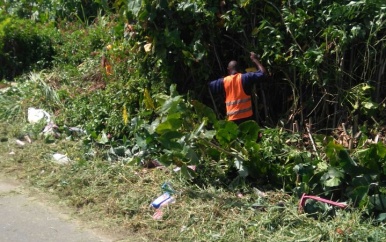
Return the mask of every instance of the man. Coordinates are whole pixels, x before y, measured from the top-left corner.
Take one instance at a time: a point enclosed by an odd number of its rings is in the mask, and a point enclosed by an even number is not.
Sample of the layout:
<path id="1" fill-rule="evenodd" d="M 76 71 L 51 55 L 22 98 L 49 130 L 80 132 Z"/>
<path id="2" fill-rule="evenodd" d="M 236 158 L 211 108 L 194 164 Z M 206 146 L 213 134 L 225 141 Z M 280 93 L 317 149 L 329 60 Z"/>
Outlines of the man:
<path id="1" fill-rule="evenodd" d="M 237 62 L 233 60 L 229 62 L 227 69 L 229 75 L 223 78 L 210 82 L 209 86 L 210 90 L 213 94 L 225 94 L 225 100 L 227 115 L 228 120 L 239 124 L 248 120 L 253 120 L 253 114 L 251 96 L 252 88 L 254 84 L 263 79 L 266 75 L 266 71 L 265 67 L 261 64 L 257 56 L 254 52 L 250 52 L 250 57 L 256 66 L 258 71 L 254 72 L 250 72 L 243 74 L 239 73 L 238 70 Z"/>

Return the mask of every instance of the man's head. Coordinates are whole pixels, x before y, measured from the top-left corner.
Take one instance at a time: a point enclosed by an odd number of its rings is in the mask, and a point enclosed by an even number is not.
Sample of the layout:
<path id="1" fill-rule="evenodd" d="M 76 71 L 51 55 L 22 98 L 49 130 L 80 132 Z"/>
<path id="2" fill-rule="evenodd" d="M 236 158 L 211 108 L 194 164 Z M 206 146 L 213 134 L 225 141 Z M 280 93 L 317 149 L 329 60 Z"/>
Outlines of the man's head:
<path id="1" fill-rule="evenodd" d="M 238 71 L 238 65 L 237 61 L 233 60 L 231 61 L 230 61 L 227 68 L 229 76 L 230 75 L 232 75 L 237 73 Z"/>

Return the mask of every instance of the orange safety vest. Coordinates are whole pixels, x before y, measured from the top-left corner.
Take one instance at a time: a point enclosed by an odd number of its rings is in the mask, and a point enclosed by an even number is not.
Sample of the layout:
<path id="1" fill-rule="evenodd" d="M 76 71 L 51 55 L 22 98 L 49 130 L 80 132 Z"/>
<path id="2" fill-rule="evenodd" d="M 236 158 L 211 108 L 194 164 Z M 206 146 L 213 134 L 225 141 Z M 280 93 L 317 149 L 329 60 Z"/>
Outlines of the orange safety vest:
<path id="1" fill-rule="evenodd" d="M 237 73 L 239 74 L 232 75 L 225 77 L 223 82 L 226 95 L 225 103 L 227 112 L 228 120 L 236 120 L 249 117 L 253 115 L 251 97 L 244 92 L 242 85 L 241 73 Z"/>

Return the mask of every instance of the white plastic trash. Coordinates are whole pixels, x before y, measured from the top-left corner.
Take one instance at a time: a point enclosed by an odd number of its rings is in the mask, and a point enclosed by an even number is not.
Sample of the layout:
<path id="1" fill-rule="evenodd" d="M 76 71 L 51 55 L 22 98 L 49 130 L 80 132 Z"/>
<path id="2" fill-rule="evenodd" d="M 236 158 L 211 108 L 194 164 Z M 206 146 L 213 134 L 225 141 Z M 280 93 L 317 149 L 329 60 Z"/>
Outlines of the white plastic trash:
<path id="1" fill-rule="evenodd" d="M 48 124 L 51 120 L 50 114 L 48 114 L 45 110 L 41 109 L 37 109 L 32 107 L 29 107 L 27 113 L 28 111 L 28 116 L 27 118 L 28 122 L 33 124 L 38 122 L 43 119 L 45 119 Z"/>
<path id="2" fill-rule="evenodd" d="M 175 202 L 175 198 L 173 197 L 168 193 L 164 193 L 152 202 L 152 206 L 157 209 L 159 209 L 159 208 Z"/>
<path id="3" fill-rule="evenodd" d="M 58 164 L 66 164 L 70 162 L 70 159 L 65 155 L 57 153 L 56 152 L 53 156 L 54 162 Z"/>
<path id="4" fill-rule="evenodd" d="M 18 144 L 20 146 L 24 146 L 25 144 L 26 143 L 20 140 L 16 140 L 16 144 Z"/>

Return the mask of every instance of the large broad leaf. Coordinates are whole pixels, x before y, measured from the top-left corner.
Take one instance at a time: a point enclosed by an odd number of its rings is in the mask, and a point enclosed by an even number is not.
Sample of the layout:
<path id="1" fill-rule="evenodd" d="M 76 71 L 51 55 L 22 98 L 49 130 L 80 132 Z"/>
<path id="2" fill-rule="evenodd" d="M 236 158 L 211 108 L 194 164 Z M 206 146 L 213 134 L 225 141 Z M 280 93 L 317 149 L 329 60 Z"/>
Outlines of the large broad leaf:
<path id="1" fill-rule="evenodd" d="M 301 175 L 310 174 L 308 175 L 313 175 L 314 171 L 314 167 L 312 165 L 308 164 L 300 164 L 302 163 L 295 165 L 293 169 L 296 174 Z"/>
<path id="2" fill-rule="evenodd" d="M 180 128 L 183 122 L 181 119 L 167 119 L 166 121 L 158 125 L 158 126 L 155 131 L 159 134 L 162 134 L 168 131 L 175 131 Z"/>
<path id="3" fill-rule="evenodd" d="M 260 160 L 262 155 L 263 154 L 259 151 L 263 150 L 261 148 L 261 144 L 257 143 L 255 142 L 257 141 L 247 141 L 249 142 L 245 142 L 245 147 L 248 152 L 248 157 L 249 155 L 250 159 L 256 159 Z"/>
<path id="4" fill-rule="evenodd" d="M 135 134 L 135 137 L 136 145 L 142 149 L 142 150 L 146 150 L 147 149 L 147 145 L 151 143 L 154 139 L 154 136 L 153 136 L 148 133 L 147 134 L 142 136 L 140 135 Z"/>
<path id="5" fill-rule="evenodd" d="M 333 167 L 330 167 L 326 173 L 321 177 L 321 179 L 324 185 L 328 187 L 335 187 L 340 185 L 341 183 L 341 181 L 344 176 L 344 174 L 339 170 Z"/>
<path id="6" fill-rule="evenodd" d="M 127 5 L 127 9 L 132 12 L 133 15 L 136 16 L 137 16 L 139 12 L 141 9 L 142 0 L 131 0 L 129 1 L 128 1 Z"/>
<path id="7" fill-rule="evenodd" d="M 184 105 L 185 107 L 184 100 L 181 96 L 175 96 L 175 97 L 167 99 L 163 104 L 159 111 L 158 112 L 159 115 L 163 115 L 169 113 L 174 113 L 184 111 L 183 109 Z"/>
<path id="8" fill-rule="evenodd" d="M 365 199 L 367 195 L 369 187 L 367 186 L 357 186 L 359 187 L 355 187 L 352 191 L 348 192 L 348 195 L 354 204 L 359 205 L 359 207 L 362 207 L 366 205 L 361 201 L 365 201 Z"/>
<path id="9" fill-rule="evenodd" d="M 259 127 L 255 121 L 248 121 L 239 125 L 240 135 L 239 133 L 240 138 L 246 142 L 249 141 L 255 141 L 258 139 Z"/>
<path id="10" fill-rule="evenodd" d="M 350 187 L 347 188 L 347 194 L 348 196 L 354 204 L 359 204 L 360 208 L 367 205 L 363 202 L 367 201 L 365 199 L 368 193 L 370 185 L 371 184 L 373 179 L 368 175 L 363 175 L 353 178 L 350 184 Z"/>
<path id="11" fill-rule="evenodd" d="M 344 149 L 339 151 L 338 155 L 340 159 L 341 165 L 339 165 L 347 170 L 351 168 L 349 167 L 356 166 L 357 166 L 356 162 L 353 160 L 346 149 Z"/>
<path id="12" fill-rule="evenodd" d="M 169 149 L 178 150 L 182 150 L 182 145 L 175 141 L 175 140 L 180 138 L 184 135 L 182 133 L 175 131 L 167 131 L 158 138 L 158 140 L 164 148 Z"/>
<path id="13" fill-rule="evenodd" d="M 377 144 L 372 144 L 368 146 L 369 147 L 358 152 L 359 156 L 359 159 L 361 166 L 363 175 L 366 172 L 374 174 L 379 174 L 381 171 L 382 163 L 385 162 L 384 158 L 385 152 L 385 148 L 384 146 L 381 142 Z"/>
<path id="14" fill-rule="evenodd" d="M 349 172 L 353 170 L 357 166 L 356 162 L 352 159 L 348 152 L 342 145 L 338 144 L 333 141 L 332 141 L 327 144 L 326 149 L 326 154 L 329 160 L 330 165 L 336 167 L 341 167 L 347 172 Z"/>
<path id="15" fill-rule="evenodd" d="M 195 165 L 198 164 L 199 160 L 199 158 L 197 154 L 194 149 L 188 146 L 184 146 L 183 151 L 184 155 L 185 153 L 185 158 L 190 161 L 190 163 Z"/>
<path id="16" fill-rule="evenodd" d="M 239 132 L 238 127 L 235 123 L 229 121 L 225 121 L 223 120 L 216 123 L 215 126 L 217 132 L 216 135 L 217 140 L 219 141 L 221 145 L 225 146 L 229 146 L 231 142 L 235 140 L 237 137 Z"/>
<path id="17" fill-rule="evenodd" d="M 195 110 L 197 115 L 202 119 L 205 117 L 207 117 L 209 122 L 213 124 L 218 121 L 215 114 L 213 110 L 207 106 L 206 106 L 200 102 L 196 100 L 194 100 L 191 102 Z"/>
<path id="18" fill-rule="evenodd" d="M 341 181 L 342 180 L 338 177 L 333 177 L 329 179 L 324 182 L 324 185 L 328 187 L 335 187 L 339 185 L 340 185 Z"/>
<path id="19" fill-rule="evenodd" d="M 305 202 L 304 211 L 308 214 L 312 214 L 316 216 L 318 214 L 326 214 L 331 208 L 328 204 L 311 199 L 309 199 Z"/>
<path id="20" fill-rule="evenodd" d="M 170 153 L 165 153 L 159 157 L 158 161 L 162 164 L 166 166 L 168 166 L 174 163 L 173 162 L 173 161 L 171 157 L 170 158 Z"/>
<path id="21" fill-rule="evenodd" d="M 329 160 L 331 165 L 336 166 L 336 163 L 337 165 L 339 159 L 337 157 L 337 152 L 345 148 L 342 145 L 338 144 L 332 140 L 326 146 L 325 150 L 327 157 Z"/>

